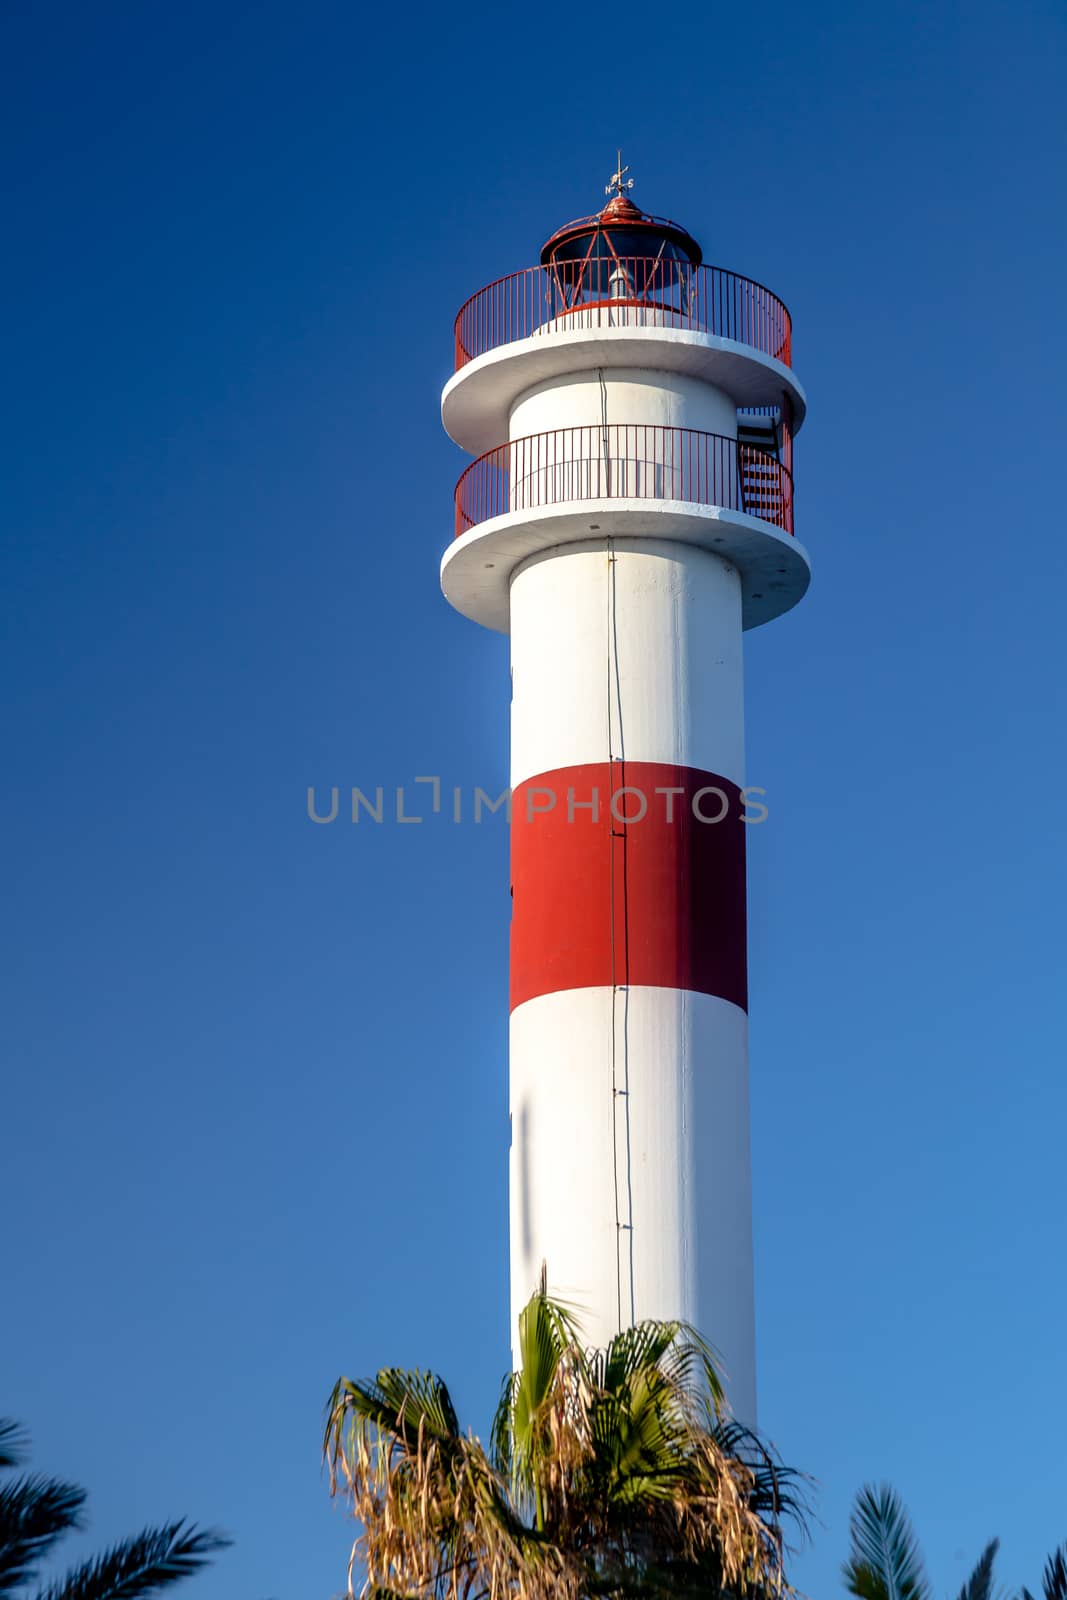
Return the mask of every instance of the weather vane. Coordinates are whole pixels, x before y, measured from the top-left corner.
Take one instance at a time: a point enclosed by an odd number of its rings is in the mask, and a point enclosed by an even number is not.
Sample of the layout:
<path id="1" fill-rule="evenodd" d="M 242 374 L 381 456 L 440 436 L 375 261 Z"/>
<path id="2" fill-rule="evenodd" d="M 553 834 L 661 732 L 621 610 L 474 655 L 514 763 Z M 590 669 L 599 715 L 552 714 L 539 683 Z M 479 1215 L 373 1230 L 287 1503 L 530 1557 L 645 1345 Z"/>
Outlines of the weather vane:
<path id="1" fill-rule="evenodd" d="M 629 170 L 629 166 L 623 166 L 621 159 L 621 150 L 617 150 L 617 168 L 605 189 L 605 194 L 611 195 L 613 188 L 620 197 L 625 189 L 631 189 L 635 186 L 633 178 L 626 180 L 625 175 Z"/>

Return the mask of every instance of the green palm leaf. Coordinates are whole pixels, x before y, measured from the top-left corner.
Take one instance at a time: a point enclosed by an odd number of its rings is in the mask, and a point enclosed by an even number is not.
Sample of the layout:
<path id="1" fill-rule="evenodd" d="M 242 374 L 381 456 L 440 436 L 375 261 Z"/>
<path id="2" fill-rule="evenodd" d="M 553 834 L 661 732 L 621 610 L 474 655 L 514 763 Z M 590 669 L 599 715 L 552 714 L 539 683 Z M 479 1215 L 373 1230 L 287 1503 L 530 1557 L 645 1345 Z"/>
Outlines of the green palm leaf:
<path id="1" fill-rule="evenodd" d="M 851 1551 L 843 1569 L 846 1587 L 861 1600 L 930 1600 L 930 1591 L 920 1551 L 903 1504 L 892 1488 L 884 1484 L 878 1488 L 868 1485 L 859 1491 L 850 1519 Z"/>
<path id="2" fill-rule="evenodd" d="M 491 1439 L 494 1456 L 520 1492 L 532 1494 L 539 1503 L 538 1523 L 542 1520 L 538 1491 L 539 1461 L 548 1445 L 545 1420 L 565 1356 L 577 1371 L 585 1366 L 576 1322 L 568 1309 L 548 1297 L 542 1285 L 520 1314 L 518 1324 L 518 1368 L 510 1382 L 506 1381 L 493 1423 Z"/>
<path id="3" fill-rule="evenodd" d="M 511 1482 L 513 1474 L 513 1424 L 512 1415 L 518 1374 L 508 1372 L 503 1378 L 496 1408 L 491 1422 L 490 1441 L 490 1454 L 493 1462 L 505 1479 Z"/>
<path id="4" fill-rule="evenodd" d="M 723 1393 L 710 1350 L 693 1330 L 682 1323 L 648 1321 L 621 1332 L 590 1361 L 590 1374 L 598 1393 L 592 1407 L 591 1429 L 594 1452 L 592 1471 L 598 1492 L 615 1516 L 625 1516 L 636 1506 L 666 1505 L 677 1499 L 684 1483 L 694 1490 L 699 1474 L 698 1454 L 692 1449 L 696 1431 L 718 1415 Z"/>
<path id="5" fill-rule="evenodd" d="M 576 1327 L 567 1311 L 540 1293 L 532 1297 L 519 1316 L 518 1331 L 519 1368 L 515 1399 L 515 1433 L 520 1440 L 549 1397 L 564 1353 L 569 1350 L 577 1352 L 582 1348 Z"/>
<path id="6" fill-rule="evenodd" d="M 369 1423 L 409 1449 L 416 1448 L 420 1434 L 442 1441 L 456 1441 L 460 1436 L 457 1415 L 447 1386 L 435 1373 L 384 1367 L 372 1382 L 340 1378 L 328 1399 L 324 1449 L 328 1454 L 333 1446 L 340 1446 L 346 1422 Z"/>
<path id="7" fill-rule="evenodd" d="M 424 1430 L 440 1440 L 454 1440 L 460 1437 L 458 1418 L 447 1385 L 434 1372 L 410 1371 L 399 1368 L 384 1368 L 377 1375 L 377 1390 L 386 1408 L 394 1413 L 405 1428 L 422 1426 Z"/>
<path id="8" fill-rule="evenodd" d="M 684 1471 L 688 1435 L 670 1386 L 657 1379 L 654 1372 L 634 1374 L 623 1393 L 605 1394 L 593 1401 L 590 1430 L 593 1444 L 593 1472 L 598 1481 L 599 1491 L 607 1501 L 626 1505 L 644 1497 L 666 1498 Z"/>
<path id="9" fill-rule="evenodd" d="M 678 1338 L 680 1323 L 648 1321 L 626 1329 L 617 1334 L 602 1353 L 598 1353 L 595 1369 L 598 1385 L 609 1393 L 616 1393 L 624 1389 L 635 1375 L 660 1366 Z"/>
<path id="10" fill-rule="evenodd" d="M 993 1592 L 993 1573 L 995 1558 L 999 1548 L 999 1539 L 995 1538 L 988 1544 L 971 1574 L 961 1589 L 958 1600 L 992 1600 Z"/>
<path id="11" fill-rule="evenodd" d="M 1042 1580 L 1042 1600 L 1067 1600 L 1067 1543 L 1053 1552 L 1047 1561 Z M 1019 1600 L 1034 1600 L 1028 1589 L 1022 1588 Z"/>
<path id="12" fill-rule="evenodd" d="M 1043 1577 L 1044 1600 L 1067 1600 L 1067 1545 L 1063 1545 L 1049 1558 Z"/>
<path id="13" fill-rule="evenodd" d="M 680 1392 L 684 1391 L 699 1403 L 706 1417 L 718 1417 L 724 1402 L 724 1393 L 715 1358 L 709 1346 L 691 1326 L 680 1322 L 647 1321 L 619 1333 L 599 1358 L 596 1374 L 601 1386 L 610 1391 L 625 1383 L 633 1373 L 654 1368 Z"/>
<path id="14" fill-rule="evenodd" d="M 743 1462 L 753 1477 L 749 1502 L 756 1512 L 776 1522 L 788 1519 L 804 1534 L 810 1511 L 810 1498 L 804 1487 L 811 1481 L 802 1476 L 797 1470 L 784 1465 L 775 1449 L 757 1433 L 732 1417 L 725 1417 L 715 1423 L 712 1434 L 725 1456 Z"/>
<path id="15" fill-rule="evenodd" d="M 38 1592 L 34 1600 L 136 1600 L 190 1576 L 208 1563 L 212 1554 L 229 1546 L 230 1540 L 216 1530 L 200 1530 L 182 1520 L 156 1529 L 147 1529 L 74 1569 L 64 1577 Z"/>
<path id="16" fill-rule="evenodd" d="M 0 1469 L 10 1469 L 18 1466 L 24 1460 L 28 1441 L 18 1423 L 8 1418 L 0 1418 Z"/>
<path id="17" fill-rule="evenodd" d="M 65 1532 L 83 1525 L 82 1510 L 86 1497 L 85 1491 L 74 1485 L 36 1475 L 26 1475 L 0 1488 L 0 1594 L 6 1593 L 34 1576 L 39 1563 Z"/>

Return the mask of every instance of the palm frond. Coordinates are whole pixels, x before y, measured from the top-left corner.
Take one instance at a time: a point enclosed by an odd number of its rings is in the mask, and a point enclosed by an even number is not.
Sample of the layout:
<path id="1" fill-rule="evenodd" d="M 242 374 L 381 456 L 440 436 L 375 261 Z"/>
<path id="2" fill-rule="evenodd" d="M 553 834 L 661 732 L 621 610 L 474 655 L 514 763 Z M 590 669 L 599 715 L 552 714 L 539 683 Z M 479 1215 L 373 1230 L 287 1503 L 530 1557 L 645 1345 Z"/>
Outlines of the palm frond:
<path id="1" fill-rule="evenodd" d="M 531 1298 L 518 1317 L 518 1366 L 505 1408 L 494 1419 L 493 1439 L 497 1458 L 508 1463 L 513 1485 L 522 1492 L 532 1493 L 538 1501 L 538 1522 L 542 1514 L 538 1486 L 538 1460 L 543 1458 L 553 1431 L 548 1416 L 554 1398 L 559 1401 L 559 1386 L 565 1363 L 580 1385 L 585 1362 L 576 1321 L 569 1309 L 549 1297 L 542 1286 Z"/>
<path id="2" fill-rule="evenodd" d="M 418 1369 L 384 1368 L 377 1373 L 377 1390 L 386 1406 L 393 1409 L 398 1419 L 408 1431 L 421 1426 L 433 1436 L 442 1439 L 455 1439 L 459 1437 L 458 1417 L 447 1385 L 435 1373 Z"/>
<path id="3" fill-rule="evenodd" d="M 958 1600 L 993 1600 L 993 1574 L 995 1558 L 999 1548 L 999 1539 L 994 1538 L 986 1547 L 972 1572 L 960 1590 Z"/>
<path id="4" fill-rule="evenodd" d="M 0 1418 L 0 1469 L 9 1469 L 17 1467 L 22 1464 L 28 1451 L 28 1440 L 22 1428 L 15 1420 L 8 1418 Z"/>
<path id="5" fill-rule="evenodd" d="M 662 1378 L 701 1407 L 706 1419 L 718 1418 L 724 1403 L 724 1392 L 714 1352 L 692 1326 L 681 1322 L 648 1320 L 622 1331 L 598 1357 L 597 1378 L 603 1388 L 613 1391 L 626 1384 L 634 1373 L 656 1368 Z"/>
<path id="6" fill-rule="evenodd" d="M 519 1382 L 519 1373 L 509 1372 L 503 1378 L 498 1402 L 491 1422 L 490 1439 L 490 1451 L 493 1462 L 504 1477 L 510 1481 L 514 1465 L 513 1448 L 513 1412 L 516 1388 Z"/>
<path id="7" fill-rule="evenodd" d="M 851 1551 L 843 1569 L 846 1588 L 861 1600 L 930 1600 L 929 1586 L 919 1548 L 904 1506 L 892 1488 L 884 1484 L 877 1488 L 866 1484 L 858 1494 L 850 1518 Z"/>
<path id="8" fill-rule="evenodd" d="M 1067 1544 L 1062 1544 L 1048 1559 L 1042 1576 L 1042 1588 L 1043 1600 L 1067 1600 Z"/>
<path id="9" fill-rule="evenodd" d="M 543 1291 L 532 1297 L 520 1314 L 518 1324 L 519 1381 L 516 1398 L 517 1412 L 528 1417 L 535 1416 L 551 1391 L 560 1361 L 566 1351 L 581 1351 L 581 1340 L 575 1320 L 566 1308 L 550 1299 Z"/>
<path id="10" fill-rule="evenodd" d="M 447 1386 L 436 1374 L 418 1369 L 383 1368 L 372 1381 L 339 1378 L 327 1402 L 326 1411 L 327 1418 L 323 1446 L 324 1455 L 336 1466 L 339 1452 L 343 1450 L 346 1427 L 353 1426 L 357 1429 L 369 1424 L 407 1449 L 413 1449 L 420 1437 L 429 1436 L 442 1441 L 459 1438 L 458 1418 Z"/>
<path id="11" fill-rule="evenodd" d="M 624 1504 L 645 1496 L 660 1498 L 670 1494 L 685 1464 L 689 1439 L 685 1415 L 680 1411 L 673 1389 L 653 1369 L 632 1376 L 624 1394 L 603 1393 L 595 1397 L 591 1410 L 590 1429 L 593 1447 L 592 1471 L 598 1481 L 598 1490 L 608 1501 Z"/>
<path id="12" fill-rule="evenodd" d="M 730 1416 L 716 1422 L 712 1432 L 725 1456 L 743 1462 L 751 1474 L 750 1504 L 753 1510 L 777 1524 L 791 1523 L 802 1540 L 807 1537 L 812 1513 L 810 1493 L 811 1480 L 783 1463 L 776 1449 L 757 1432 Z"/>
<path id="13" fill-rule="evenodd" d="M 614 1336 L 604 1351 L 597 1354 L 596 1375 L 600 1387 L 611 1394 L 622 1390 L 634 1375 L 659 1366 L 678 1337 L 680 1324 L 673 1321 L 647 1321 L 624 1329 Z"/>
<path id="14" fill-rule="evenodd" d="M 41 1561 L 64 1533 L 83 1525 L 82 1510 L 86 1497 L 85 1491 L 76 1486 L 39 1475 L 26 1475 L 0 1487 L 0 1594 L 6 1593 L 33 1577 Z"/>
<path id="15" fill-rule="evenodd" d="M 229 1546 L 231 1541 L 218 1530 L 200 1530 L 182 1520 L 156 1529 L 149 1528 L 113 1547 L 100 1556 L 85 1562 L 37 1593 L 34 1600 L 136 1600 L 190 1576 L 209 1563 L 213 1554 Z"/>

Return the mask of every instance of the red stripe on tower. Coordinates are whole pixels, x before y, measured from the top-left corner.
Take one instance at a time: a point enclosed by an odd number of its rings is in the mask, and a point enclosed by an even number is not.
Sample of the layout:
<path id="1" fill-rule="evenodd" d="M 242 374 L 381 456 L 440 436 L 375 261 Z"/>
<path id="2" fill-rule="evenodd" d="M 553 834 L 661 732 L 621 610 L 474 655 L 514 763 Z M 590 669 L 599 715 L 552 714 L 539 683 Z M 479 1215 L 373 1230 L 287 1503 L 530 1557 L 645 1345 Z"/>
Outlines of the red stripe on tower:
<path id="1" fill-rule="evenodd" d="M 691 990 L 720 997 L 747 1009 L 744 807 L 739 786 L 711 772 L 653 762 L 588 763 L 539 775 L 520 785 L 512 798 L 512 848 L 511 1009 L 539 995 L 580 987 L 643 985 Z"/>

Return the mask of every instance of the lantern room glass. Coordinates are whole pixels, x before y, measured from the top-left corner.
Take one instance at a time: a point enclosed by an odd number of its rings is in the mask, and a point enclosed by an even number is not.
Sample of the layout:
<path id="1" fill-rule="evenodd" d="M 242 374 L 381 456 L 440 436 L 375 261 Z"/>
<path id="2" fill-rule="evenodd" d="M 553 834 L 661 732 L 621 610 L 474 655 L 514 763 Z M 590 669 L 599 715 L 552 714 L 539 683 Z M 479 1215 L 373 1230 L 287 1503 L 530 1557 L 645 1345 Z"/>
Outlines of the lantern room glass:
<path id="1" fill-rule="evenodd" d="M 604 303 L 658 307 L 683 312 L 688 310 L 694 268 L 690 256 L 673 238 L 653 227 L 598 227 L 566 237 L 553 247 L 545 266 L 552 296 L 562 314 L 587 306 Z"/>

